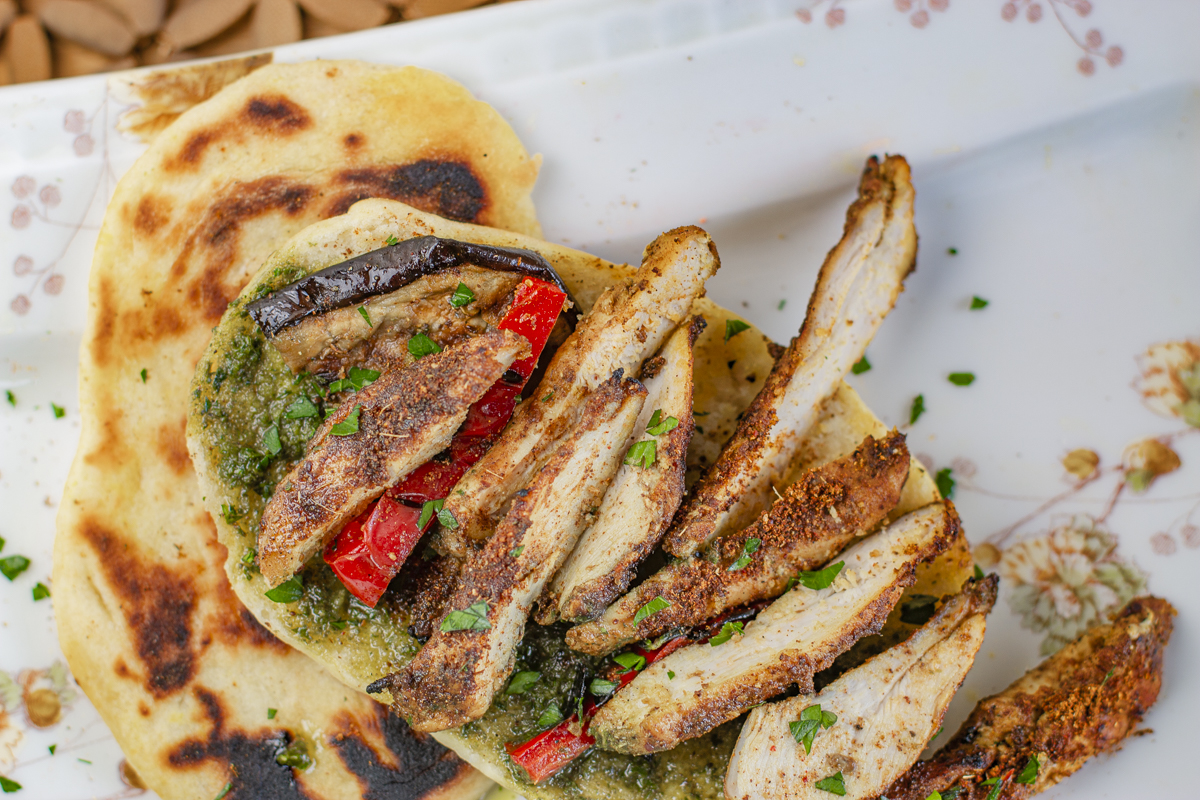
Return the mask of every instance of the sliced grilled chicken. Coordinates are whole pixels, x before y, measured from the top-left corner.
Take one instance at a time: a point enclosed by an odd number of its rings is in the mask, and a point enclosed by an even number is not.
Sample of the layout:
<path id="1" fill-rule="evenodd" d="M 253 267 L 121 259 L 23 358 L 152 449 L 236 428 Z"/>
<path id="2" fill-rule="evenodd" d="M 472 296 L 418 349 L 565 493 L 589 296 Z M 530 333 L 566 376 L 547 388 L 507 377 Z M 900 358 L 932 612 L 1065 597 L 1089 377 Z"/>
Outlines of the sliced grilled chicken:
<path id="1" fill-rule="evenodd" d="M 889 784 L 913 764 L 941 724 L 947 706 L 973 664 L 986 628 L 986 617 L 996 600 L 997 577 L 969 582 L 960 594 L 949 597 L 939 611 L 907 640 L 846 673 L 816 695 L 806 694 L 753 709 L 741 731 L 726 772 L 725 793 L 728 800 L 823 800 L 830 793 L 816 784 L 840 772 L 846 799 L 876 798 Z M 808 734 L 807 746 L 797 739 L 791 724 L 805 725 L 804 710 L 809 709 L 808 730 L 798 729 L 801 738 Z"/>
<path id="2" fill-rule="evenodd" d="M 693 299 L 702 294 L 705 281 L 717 270 L 720 261 L 709 235 L 697 227 L 682 227 L 663 234 L 647 247 L 641 266 L 628 283 L 607 289 L 554 356 L 538 388 L 536 402 L 522 403 L 496 444 L 465 474 L 445 504 L 461 523 L 456 531 L 445 531 L 435 544 L 441 552 L 464 557 L 469 542 L 487 539 L 511 498 L 543 467 L 559 442 L 575 428 L 585 397 L 619 368 L 635 376 L 644 360 L 659 350 L 669 334 L 688 316 Z"/>
<path id="3" fill-rule="evenodd" d="M 584 409 L 580 429 L 557 450 L 528 489 L 520 493 L 493 537 L 467 561 L 461 580 L 434 635 L 410 664 L 380 685 L 391 689 L 397 710 L 416 731 L 436 731 L 456 727 L 482 716 L 510 673 L 532 604 L 577 541 L 626 453 L 647 392 L 638 381 L 622 380 L 620 371 L 591 395 Z"/>
<path id="4" fill-rule="evenodd" d="M 1039 793 L 1074 773 L 1093 755 L 1115 749 L 1136 728 L 1143 714 L 1153 705 L 1161 688 L 1163 651 L 1171 635 L 1175 609 L 1164 599 L 1149 596 L 1133 599 L 1111 622 L 1091 629 L 998 694 L 980 701 L 951 741 L 928 761 L 917 763 L 882 793 L 893 800 L 925 800 L 935 791 L 948 798 L 957 787 L 959 800 L 984 800 L 989 797 L 1023 799 Z"/>
<path id="5" fill-rule="evenodd" d="M 895 432 L 880 441 L 868 436 L 854 453 L 807 472 L 788 488 L 771 509 L 741 533 L 720 538 L 701 554 L 669 564 L 612 605 L 599 619 L 571 628 L 565 637 L 570 647 L 592 655 L 603 655 L 638 639 L 651 638 L 674 629 L 697 625 L 735 607 L 782 594 L 795 573 L 822 565 L 854 539 L 879 523 L 898 502 L 909 471 L 910 460 L 903 435 Z M 667 608 L 638 622 L 638 611 L 659 596 L 671 604 Z"/>
<path id="6" fill-rule="evenodd" d="M 848 209 L 843 238 L 827 257 L 821 269 L 802 328 L 769 375 L 720 457 L 695 487 L 662 544 L 667 551 L 680 558 L 691 555 L 719 536 L 744 528 L 770 504 L 774 489 L 788 483 L 789 467 L 823 403 L 862 354 L 901 290 L 903 280 L 915 265 L 916 235 L 912 220 L 914 194 L 906 161 L 893 155 L 881 163 L 872 157 L 862 177 L 857 201 Z"/>
<path id="7" fill-rule="evenodd" d="M 705 327 L 703 318 L 695 317 L 672 334 L 658 357 L 647 362 L 642 375 L 649 395 L 634 430 L 645 431 L 654 423 L 668 427 L 673 419 L 675 427 L 652 437 L 656 443 L 656 457 L 652 465 L 623 465 L 605 495 L 595 522 L 581 537 L 580 541 L 539 602 L 538 622 L 549 625 L 560 616 L 567 619 L 590 619 L 597 615 L 634 580 L 636 565 L 653 550 L 668 526 L 684 494 L 687 449 L 695 427 L 692 412 L 693 376 L 692 345 Z"/>
<path id="8" fill-rule="evenodd" d="M 446 448 L 471 407 L 516 359 L 529 354 L 529 344 L 523 337 L 508 331 L 492 330 L 402 368 L 385 371 L 378 380 L 348 398 L 328 417 L 311 442 L 307 454 L 280 483 L 264 509 L 258 539 L 259 568 L 269 584 L 275 585 L 289 578 L 335 534 L 390 485 Z M 350 429 L 356 420 L 357 430 L 342 436 L 334 432 L 335 425 Z"/>
<path id="9" fill-rule="evenodd" d="M 819 591 L 800 585 L 777 600 L 746 626 L 743 634 L 734 634 L 717 646 L 707 643 L 686 646 L 648 667 L 595 713 L 589 731 L 600 747 L 630 754 L 642 754 L 670 749 L 683 741 L 699 736 L 797 684 L 805 694 L 813 691 L 813 676 L 864 636 L 878 632 L 906 586 L 913 584 L 917 565 L 943 552 L 962 534 L 951 502 L 933 504 L 904 516 L 880 532 L 861 540 L 836 558 L 845 565 L 832 585 Z"/>

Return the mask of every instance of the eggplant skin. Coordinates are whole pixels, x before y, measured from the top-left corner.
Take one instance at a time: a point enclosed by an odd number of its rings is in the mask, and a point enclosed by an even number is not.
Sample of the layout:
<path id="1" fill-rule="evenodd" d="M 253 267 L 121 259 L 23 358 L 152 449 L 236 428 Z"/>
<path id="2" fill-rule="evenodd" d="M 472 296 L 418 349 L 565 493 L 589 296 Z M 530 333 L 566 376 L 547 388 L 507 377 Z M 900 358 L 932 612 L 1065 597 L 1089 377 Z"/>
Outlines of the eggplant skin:
<path id="1" fill-rule="evenodd" d="M 318 271 L 248 304 L 248 312 L 268 337 L 274 338 L 283 330 L 307 317 L 354 305 L 374 296 L 395 291 L 421 277 L 459 266 L 471 264 L 501 271 L 516 272 L 551 282 L 567 293 L 567 288 L 558 274 L 544 257 L 530 250 L 476 244 L 431 236 L 419 236 L 369 252 Z"/>

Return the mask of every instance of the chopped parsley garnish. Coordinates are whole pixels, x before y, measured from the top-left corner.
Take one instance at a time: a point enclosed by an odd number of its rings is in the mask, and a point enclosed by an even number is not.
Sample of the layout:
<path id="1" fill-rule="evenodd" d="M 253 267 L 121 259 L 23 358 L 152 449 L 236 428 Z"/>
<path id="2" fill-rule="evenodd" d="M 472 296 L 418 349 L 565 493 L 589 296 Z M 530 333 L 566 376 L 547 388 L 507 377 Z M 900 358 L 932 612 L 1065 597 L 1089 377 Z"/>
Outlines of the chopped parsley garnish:
<path id="1" fill-rule="evenodd" d="M 335 381 L 330 384 L 327 391 L 331 393 L 337 392 L 352 388 L 357 391 L 362 389 L 369 385 L 379 378 L 380 372 L 374 370 L 356 367 L 351 367 L 347 377 Z"/>
<path id="2" fill-rule="evenodd" d="M 449 299 L 450 304 L 455 307 L 463 307 L 475 300 L 475 295 L 471 288 L 461 281 Z"/>
<path id="3" fill-rule="evenodd" d="M 553 399 L 554 395 L 554 391 L 552 390 L 541 398 L 541 402 L 546 403 Z"/>
<path id="4" fill-rule="evenodd" d="M 716 647 L 730 640 L 734 634 L 742 634 L 745 625 L 739 621 L 733 622 L 725 622 L 722 626 L 720 632 L 711 638 L 709 642 L 710 646 Z"/>
<path id="5" fill-rule="evenodd" d="M 284 419 L 296 419 L 316 417 L 319 413 L 318 407 L 308 397 L 302 396 L 296 399 L 284 412 Z"/>
<path id="6" fill-rule="evenodd" d="M 78 761 L 85 764 L 92 765 L 93 762 L 87 759 L 81 758 L 77 758 L 77 762 Z"/>
<path id="7" fill-rule="evenodd" d="M 550 703 L 542 712 L 537 721 L 537 726 L 541 728 L 549 728 L 555 726 L 564 720 L 564 716 L 556 703 Z"/>
<path id="8" fill-rule="evenodd" d="M 0 573 L 9 580 L 12 581 L 23 572 L 27 570 L 30 565 L 30 560 L 24 556 L 18 555 L 12 555 L 7 557 L 0 559 Z"/>
<path id="9" fill-rule="evenodd" d="M 837 716 L 831 712 L 823 711 L 818 703 L 805 708 L 802 712 L 799 720 L 789 723 L 789 729 L 796 742 L 804 745 L 807 754 L 811 752 L 813 742 L 820 729 L 830 729 L 837 721 Z"/>
<path id="10" fill-rule="evenodd" d="M 856 375 L 864 373 L 871 369 L 871 365 L 864 353 L 864 356 L 851 367 L 851 372 Z"/>
<path id="11" fill-rule="evenodd" d="M 739 571 L 749 565 L 752 559 L 752 555 L 761 547 L 761 539 L 752 537 L 744 543 L 741 556 L 729 567 L 729 571 Z"/>
<path id="12" fill-rule="evenodd" d="M 142 368 L 139 373 L 141 380 L 144 384 L 147 382 L 148 372 L 146 368 Z"/>
<path id="13" fill-rule="evenodd" d="M 235 507 L 229 504 L 222 504 L 221 509 L 223 518 L 227 524 L 234 525 L 246 515 L 242 512 Z"/>
<path id="14" fill-rule="evenodd" d="M 951 499 L 953 495 L 956 483 L 952 476 L 952 469 L 948 467 L 940 470 L 936 473 L 935 482 L 938 490 L 944 499 Z"/>
<path id="15" fill-rule="evenodd" d="M 958 254 L 959 251 L 954 247 L 949 247 L 947 250 L 948 255 L 954 256 Z"/>
<path id="16" fill-rule="evenodd" d="M 625 672 L 634 671 L 640 671 L 646 667 L 646 658 L 636 653 L 626 652 L 613 657 L 615 662 L 624 668 Z"/>
<path id="17" fill-rule="evenodd" d="M 1102 688 L 1113 675 L 1115 672 L 1115 668 L 1111 668 L 1106 674 L 1104 678 L 1100 684 L 1098 688 Z"/>
<path id="18" fill-rule="evenodd" d="M 957 386 L 967 386 L 973 383 L 975 379 L 974 373 L 968 372 L 955 372 L 948 375 L 948 381 Z"/>
<path id="19" fill-rule="evenodd" d="M 992 785 L 993 787 L 987 796 L 986 800 L 998 800 L 1000 794 L 1006 782 L 1000 780 L 997 776 L 984 782 L 980 785 Z"/>
<path id="20" fill-rule="evenodd" d="M 17 404 L 16 398 L 14 394 L 11 390 L 6 390 L 5 394 L 7 401 L 11 406 L 15 408 Z"/>
<path id="21" fill-rule="evenodd" d="M 267 713 L 267 717 L 272 720 L 275 719 L 277 713 L 277 709 L 273 708 L 268 708 Z"/>
<path id="22" fill-rule="evenodd" d="M 266 597 L 274 602 L 281 603 L 292 603 L 298 601 L 304 594 L 304 589 L 302 581 L 299 576 L 293 576 L 286 581 L 265 593 Z"/>
<path id="23" fill-rule="evenodd" d="M 257 553 L 256 548 L 250 547 L 245 550 L 240 559 L 241 563 L 248 566 L 254 563 Z"/>
<path id="24" fill-rule="evenodd" d="M 648 468 L 654 464 L 656 459 L 656 442 L 652 440 L 646 440 L 634 443 L 629 449 L 624 460 L 624 464 Z"/>
<path id="25" fill-rule="evenodd" d="M 662 409 L 656 409 L 653 414 L 646 429 L 649 434 L 656 436 L 661 435 L 675 429 L 679 425 L 679 420 L 672 416 L 668 416 L 664 419 L 661 418 L 662 413 Z"/>
<path id="26" fill-rule="evenodd" d="M 619 682 L 596 678 L 589 684 L 589 691 L 593 696 L 600 697 L 604 697 L 613 693 L 619 686 Z"/>
<path id="27" fill-rule="evenodd" d="M 668 677 L 671 681 L 675 678 L 675 674 L 672 670 L 668 670 Z"/>
<path id="28" fill-rule="evenodd" d="M 656 597 L 644 605 L 635 613 L 634 620 L 636 626 L 649 617 L 662 611 L 670 607 L 671 603 L 660 596 Z"/>
<path id="29" fill-rule="evenodd" d="M 333 425 L 330 430 L 330 434 L 336 436 L 347 436 L 355 434 L 359 431 L 359 415 L 362 407 L 360 404 L 355 406 L 351 413 L 341 421 Z"/>
<path id="30" fill-rule="evenodd" d="M 839 771 L 833 775 L 827 777 L 815 783 L 816 788 L 829 793 L 843 797 L 846 793 L 843 774 Z"/>
<path id="31" fill-rule="evenodd" d="M 782 311 L 786 304 L 787 301 L 785 297 L 778 302 L 777 310 Z"/>
<path id="32" fill-rule="evenodd" d="M 214 798 L 214 800 L 221 800 L 231 791 L 232 787 L 232 781 L 226 783 L 224 787 L 220 791 Z"/>
<path id="33" fill-rule="evenodd" d="M 425 356 L 439 353 L 443 350 L 441 346 L 427 335 L 418 333 L 409 339 L 407 345 L 407 349 L 414 358 L 419 359 Z"/>
<path id="34" fill-rule="evenodd" d="M 989 306 L 989 301 L 978 296 L 973 296 L 970 306 L 970 310 L 979 310 Z"/>
<path id="35" fill-rule="evenodd" d="M 518 545 L 511 550 L 509 554 L 511 558 L 516 558 L 520 556 L 523 552 L 526 546 L 523 545 Z"/>
<path id="36" fill-rule="evenodd" d="M 282 449 L 282 444 L 280 439 L 279 430 L 277 425 L 272 425 L 264 432 L 262 441 L 264 449 L 271 455 L 278 455 Z"/>
<path id="37" fill-rule="evenodd" d="M 451 510 L 442 508 L 437 511 L 437 518 L 440 525 L 450 530 L 456 530 L 459 526 L 458 521 Z"/>
<path id="38" fill-rule="evenodd" d="M 445 499 L 429 500 L 424 503 L 418 520 L 418 528 L 422 530 L 443 507 Z"/>
<path id="39" fill-rule="evenodd" d="M 727 342 L 736 335 L 750 328 L 749 324 L 743 321 L 735 319 L 727 319 L 724 338 L 724 341 Z"/>
<path id="40" fill-rule="evenodd" d="M 32 588 L 32 597 L 34 602 L 49 598 L 51 596 L 50 591 L 43 583 L 39 582 Z"/>
<path id="41" fill-rule="evenodd" d="M 651 651 L 659 649 L 670 639 L 675 637 L 676 633 L 670 631 L 652 639 L 643 639 L 642 646 L 643 650 Z"/>
<path id="42" fill-rule="evenodd" d="M 936 610 L 937 598 L 932 596 L 921 594 L 914 594 L 901 608 L 901 621 L 908 624 L 923 625 L 932 618 Z"/>
<path id="43" fill-rule="evenodd" d="M 910 412 L 910 425 L 914 425 L 917 421 L 926 410 L 923 394 L 918 394 L 912 401 Z"/>
<path id="44" fill-rule="evenodd" d="M 14 793 L 22 789 L 22 785 L 10 779 L 0 775 L 0 791 L 7 793 Z"/>
<path id="45" fill-rule="evenodd" d="M 373 324 L 366 306 L 359 306 L 358 311 L 365 321 L 369 327 L 373 327 Z"/>
<path id="46" fill-rule="evenodd" d="M 464 631 L 482 631 L 489 630 L 491 626 L 487 618 L 489 608 L 486 601 L 479 601 L 470 605 L 466 610 L 452 610 L 440 624 L 440 628 L 442 632 Z"/>
<path id="47" fill-rule="evenodd" d="M 977 563 L 974 566 L 974 576 L 973 576 L 975 580 L 981 580 L 986 576 L 982 569 Z"/>
<path id="48" fill-rule="evenodd" d="M 276 756 L 276 763 L 285 766 L 301 770 L 306 770 L 313 764 L 312 759 L 308 752 L 306 744 L 301 740 L 297 740 Z"/>
<path id="49" fill-rule="evenodd" d="M 795 579 L 797 583 L 813 590 L 822 590 L 828 588 L 838 576 L 846 564 L 843 560 L 819 570 L 800 572 Z"/>
<path id="50" fill-rule="evenodd" d="M 55 754 L 57 748 L 57 744 L 52 744 L 48 746 L 48 750 L 51 755 Z"/>
<path id="51" fill-rule="evenodd" d="M 1029 760 L 1015 779 L 1015 782 L 1019 784 L 1032 784 L 1036 781 L 1039 769 L 1039 762 L 1036 754 L 1031 756 Z"/>
<path id="52" fill-rule="evenodd" d="M 508 695 L 517 695 L 522 694 L 529 690 L 533 685 L 539 681 L 541 677 L 541 673 L 536 671 L 521 671 L 514 676 L 504 692 Z"/>
<path id="53" fill-rule="evenodd" d="M 66 412 L 64 408 L 55 404 L 52 402 L 50 405 L 53 414 L 56 419 L 60 419 L 64 417 Z"/>
<path id="54" fill-rule="evenodd" d="M 389 246 L 396 246 L 399 242 L 398 238 L 393 234 L 389 235 L 385 241 L 385 244 Z"/>

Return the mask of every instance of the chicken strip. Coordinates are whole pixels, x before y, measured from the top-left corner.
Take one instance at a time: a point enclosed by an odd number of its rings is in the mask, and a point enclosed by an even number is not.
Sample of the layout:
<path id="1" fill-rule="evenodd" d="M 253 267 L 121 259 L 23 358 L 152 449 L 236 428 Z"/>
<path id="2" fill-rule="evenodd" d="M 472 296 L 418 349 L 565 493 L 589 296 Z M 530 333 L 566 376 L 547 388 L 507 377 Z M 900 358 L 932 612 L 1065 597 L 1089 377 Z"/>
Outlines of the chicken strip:
<path id="1" fill-rule="evenodd" d="M 706 325 L 703 318 L 697 317 L 676 329 L 658 357 L 647 362 L 642 375 L 649 393 L 635 430 L 655 428 L 656 458 L 650 466 L 628 464 L 621 467 L 603 500 L 595 522 L 585 533 L 540 600 L 537 621 L 548 625 L 560 617 L 568 619 L 593 619 L 634 580 L 636 567 L 657 545 L 682 500 L 685 489 L 686 454 L 695 426 L 692 410 L 693 380 L 692 346 Z"/>
<path id="2" fill-rule="evenodd" d="M 892 155 L 882 163 L 870 158 L 860 183 L 858 200 L 848 209 L 843 238 L 828 255 L 822 267 L 801 330 L 778 361 L 718 459 L 693 490 L 663 542 L 664 549 L 678 557 L 689 556 L 718 537 L 745 527 L 769 505 L 775 488 L 788 483 L 790 465 L 823 403 L 863 353 L 902 289 L 902 282 L 914 267 L 917 239 L 912 220 L 914 195 L 906 160 Z"/>
<path id="3" fill-rule="evenodd" d="M 570 628 L 565 639 L 570 647 L 592 655 L 604 655 L 638 639 L 651 638 L 674 629 L 698 625 L 729 609 L 782 594 L 795 573 L 821 566 L 853 540 L 879 523 L 898 502 L 909 471 L 910 459 L 903 435 L 895 432 L 880 441 L 868 436 L 852 454 L 811 470 L 791 485 L 774 506 L 740 534 L 719 538 L 702 554 L 669 564 L 612 605 L 599 619 Z M 671 604 L 657 613 L 639 620 L 639 611 L 658 596 Z"/>
<path id="4" fill-rule="evenodd" d="M 307 456 L 285 476 L 263 510 L 257 545 L 260 570 L 269 584 L 277 585 L 295 573 L 343 527 L 391 485 L 447 447 L 473 402 L 479 399 L 516 359 L 529 355 L 529 343 L 518 334 L 496 328 L 403 368 L 388 369 L 378 380 L 349 397 L 325 421 L 309 445 Z"/>
<path id="5" fill-rule="evenodd" d="M 969 582 L 962 592 L 947 599 L 939 611 L 910 638 L 838 678 L 815 696 L 806 694 L 751 710 L 731 757 L 725 779 L 725 796 L 730 800 L 824 800 L 829 792 L 817 784 L 835 775 L 841 775 L 845 798 L 873 798 L 914 763 L 940 726 L 947 707 L 971 667 L 986 631 L 986 617 L 995 602 L 998 577 Z"/>
<path id="6" fill-rule="evenodd" d="M 647 392 L 640 382 L 623 379 L 619 371 L 592 394 L 584 408 L 580 429 L 554 453 L 532 484 L 519 495 L 493 537 L 467 561 L 461 580 L 434 635 L 407 668 L 372 686 L 391 690 L 397 712 L 407 719 L 414 730 L 428 732 L 456 727 L 482 716 L 514 667 L 516 646 L 522 638 L 528 614 L 547 581 L 561 565 L 588 523 L 626 452 Z"/>
<path id="7" fill-rule="evenodd" d="M 487 539 L 511 498 L 543 467 L 561 440 L 575 429 L 585 398 L 617 368 L 636 376 L 644 359 L 658 351 L 670 333 L 688 316 L 693 299 L 703 294 L 704 283 L 720 267 L 716 249 L 707 233 L 696 227 L 682 227 L 663 234 L 647 247 L 641 266 L 629 282 L 607 289 L 555 355 L 538 387 L 536 402 L 522 403 L 493 447 L 464 475 L 445 504 L 461 523 L 456 531 L 444 531 L 435 544 L 441 552 L 465 557 L 469 542 Z"/>
<path id="8" fill-rule="evenodd" d="M 879 631 L 906 587 L 914 582 L 916 567 L 943 552 L 961 535 L 958 516 L 949 501 L 932 504 L 902 517 L 883 530 L 856 543 L 836 559 L 844 565 L 830 586 L 812 590 L 803 583 L 771 604 L 740 633 L 730 624 L 712 642 L 686 646 L 649 666 L 598 710 L 588 730 L 600 747 L 634 755 L 666 750 L 704 733 L 798 684 L 802 693 L 813 692 L 813 676 L 861 638 Z"/>
<path id="9" fill-rule="evenodd" d="M 1115 749 L 1133 730 L 1157 698 L 1161 685 L 1163 652 L 1172 632 L 1175 609 L 1164 599 L 1148 596 L 1132 599 L 1110 623 L 1093 628 L 996 695 L 980 701 L 951 741 L 928 761 L 918 763 L 881 793 L 892 800 L 925 800 L 933 792 L 959 800 L 1018 799 L 1034 796 L 1074 773 L 1093 755 Z"/>

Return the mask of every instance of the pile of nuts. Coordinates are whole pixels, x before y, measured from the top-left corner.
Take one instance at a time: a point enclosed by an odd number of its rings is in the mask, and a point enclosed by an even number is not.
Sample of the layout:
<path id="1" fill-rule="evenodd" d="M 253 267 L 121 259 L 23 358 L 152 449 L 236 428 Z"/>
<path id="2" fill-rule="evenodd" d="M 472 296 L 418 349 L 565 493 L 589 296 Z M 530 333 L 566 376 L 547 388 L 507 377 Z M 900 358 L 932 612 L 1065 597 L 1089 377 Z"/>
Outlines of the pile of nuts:
<path id="1" fill-rule="evenodd" d="M 484 4 L 488 0 L 0 0 L 0 85 L 65 77 L 229 54 L 364 29 L 380 25 L 467 9 Z"/>

